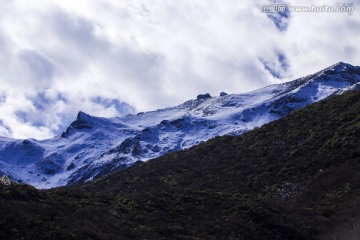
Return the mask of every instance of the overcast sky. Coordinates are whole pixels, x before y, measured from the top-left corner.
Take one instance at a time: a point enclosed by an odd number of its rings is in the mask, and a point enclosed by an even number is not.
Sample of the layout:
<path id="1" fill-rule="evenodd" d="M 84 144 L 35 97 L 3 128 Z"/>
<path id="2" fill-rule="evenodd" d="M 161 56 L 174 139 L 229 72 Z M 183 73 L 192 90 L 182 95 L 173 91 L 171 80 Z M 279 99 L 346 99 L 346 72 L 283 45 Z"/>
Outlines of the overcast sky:
<path id="1" fill-rule="evenodd" d="M 360 7 L 358 1 L 302 1 L 302 5 L 327 5 L 354 4 L 354 13 L 303 13 L 267 14 L 261 11 L 261 7 L 271 1 L 235 0 L 67 0 L 0 0 L 0 135 L 18 138 L 48 138 L 60 133 L 73 121 L 80 110 L 96 116 L 111 117 L 172 106 L 194 98 L 200 93 L 217 95 L 221 92 L 238 93 L 256 89 L 267 85 L 291 80 L 314 72 L 340 61 L 360 65 Z M 296 1 L 284 1 L 290 5 Z"/>

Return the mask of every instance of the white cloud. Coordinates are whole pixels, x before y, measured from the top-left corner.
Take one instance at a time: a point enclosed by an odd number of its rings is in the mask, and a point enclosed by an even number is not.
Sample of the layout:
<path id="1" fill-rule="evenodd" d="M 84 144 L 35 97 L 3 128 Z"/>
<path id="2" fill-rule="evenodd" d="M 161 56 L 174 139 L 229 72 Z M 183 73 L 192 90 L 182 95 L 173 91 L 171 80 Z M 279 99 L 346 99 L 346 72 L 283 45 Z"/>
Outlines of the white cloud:
<path id="1" fill-rule="evenodd" d="M 81 110 L 93 115 L 109 117 L 122 115 L 133 111 L 129 104 L 139 112 L 178 104 L 206 91 L 215 96 L 222 91 L 234 93 L 255 89 L 271 83 L 289 80 L 311 73 L 339 61 L 359 64 L 359 48 L 360 6 L 356 5 L 355 13 L 292 13 L 285 19 L 278 16 L 271 18 L 261 11 L 261 5 L 271 1 L 240 1 L 193 0 L 166 1 L 154 0 L 79 0 L 29 1 L 11 0 L 0 4 L 0 134 L 20 138 L 30 137 L 45 138 L 61 132 L 75 117 L 77 112 Z M 343 4 L 347 1 L 318 1 L 302 1 L 301 5 L 328 5 Z M 281 27 L 275 25 L 279 20 Z M 274 77 L 271 72 L 282 79 Z"/>

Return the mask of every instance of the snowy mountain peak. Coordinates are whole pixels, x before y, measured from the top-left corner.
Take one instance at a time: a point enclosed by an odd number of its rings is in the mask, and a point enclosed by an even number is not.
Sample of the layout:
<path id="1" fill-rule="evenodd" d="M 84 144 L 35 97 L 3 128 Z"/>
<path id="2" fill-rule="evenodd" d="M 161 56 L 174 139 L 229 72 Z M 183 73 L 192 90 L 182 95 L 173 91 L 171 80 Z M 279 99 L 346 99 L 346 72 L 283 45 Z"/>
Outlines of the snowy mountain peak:
<path id="1" fill-rule="evenodd" d="M 343 71 L 347 69 L 348 68 L 352 69 L 356 68 L 360 68 L 358 67 L 356 67 L 350 64 L 342 62 L 339 62 L 335 64 L 330 67 L 331 68 L 335 70 L 336 71 Z"/>
<path id="2" fill-rule="evenodd" d="M 356 75 L 360 74 L 360 67 L 358 66 L 354 66 L 350 64 L 342 62 L 339 62 L 321 71 L 320 72 L 320 73 L 329 74 L 345 74 L 343 73 L 352 74 L 356 74 Z"/>
<path id="3" fill-rule="evenodd" d="M 61 137 L 66 138 L 72 134 L 79 131 L 83 132 L 90 131 L 93 129 L 99 128 L 107 124 L 107 119 L 92 116 L 81 111 L 80 111 L 77 116 L 76 120 L 70 124 L 70 125 L 66 130 L 66 131 L 61 134 Z"/>
<path id="4" fill-rule="evenodd" d="M 104 118 L 91 116 L 83 112 L 79 112 L 75 121 L 59 136 L 49 139 L 40 141 L 32 140 L 16 140 L 0 137 L 0 175 L 8 175 L 14 180 L 26 182 L 40 188 L 47 188 L 88 181 L 99 177 L 115 170 L 127 167 L 138 161 L 144 161 L 161 156 L 170 152 L 188 148 L 214 137 L 222 135 L 238 135 L 288 114 L 297 109 L 330 96 L 354 89 L 358 89 L 360 84 L 360 68 L 341 62 L 316 73 L 290 82 L 268 86 L 251 92 L 239 94 L 229 94 L 223 93 L 219 96 L 213 97 L 208 94 L 201 94 L 195 99 L 173 107 L 116 118 Z"/>

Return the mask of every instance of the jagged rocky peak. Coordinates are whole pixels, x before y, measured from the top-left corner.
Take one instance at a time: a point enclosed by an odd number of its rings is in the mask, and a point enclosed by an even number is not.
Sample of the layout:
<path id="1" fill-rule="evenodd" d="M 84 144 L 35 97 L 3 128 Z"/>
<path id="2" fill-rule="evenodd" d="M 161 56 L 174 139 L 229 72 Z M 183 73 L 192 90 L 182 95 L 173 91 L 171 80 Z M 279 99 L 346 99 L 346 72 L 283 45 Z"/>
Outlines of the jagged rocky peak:
<path id="1" fill-rule="evenodd" d="M 68 137 L 68 136 L 72 133 L 73 129 L 79 129 L 77 130 L 86 129 L 92 129 L 95 121 L 95 117 L 89 115 L 81 111 L 80 110 L 75 121 L 71 123 L 69 127 L 67 128 L 65 132 L 63 132 L 61 136 L 64 138 Z"/>
<path id="2" fill-rule="evenodd" d="M 225 92 L 221 92 L 220 94 L 220 98 L 221 97 L 228 95 L 229 94 Z"/>
<path id="3" fill-rule="evenodd" d="M 94 117 L 90 115 L 85 113 L 86 112 L 79 111 L 76 119 L 79 120 L 86 122 L 91 122 L 94 118 Z"/>
<path id="4" fill-rule="evenodd" d="M 92 126 L 96 121 L 95 117 L 89 115 L 81 111 L 80 111 L 77 116 L 76 120 L 69 126 L 73 126 L 71 127 L 78 129 L 91 128 Z"/>
<path id="5" fill-rule="evenodd" d="M 197 96 L 197 100 L 201 100 L 211 98 L 211 95 L 208 93 L 204 94 L 200 94 Z"/>

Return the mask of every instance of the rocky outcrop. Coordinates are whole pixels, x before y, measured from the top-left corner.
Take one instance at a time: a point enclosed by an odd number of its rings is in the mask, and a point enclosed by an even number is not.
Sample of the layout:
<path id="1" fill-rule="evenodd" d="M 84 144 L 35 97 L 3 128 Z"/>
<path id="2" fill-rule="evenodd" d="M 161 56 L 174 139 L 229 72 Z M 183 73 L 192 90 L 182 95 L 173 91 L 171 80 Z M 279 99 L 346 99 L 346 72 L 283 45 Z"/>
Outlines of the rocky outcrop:
<path id="1" fill-rule="evenodd" d="M 204 94 L 201 94 L 197 96 L 197 100 L 201 100 L 211 98 L 211 95 L 208 93 Z"/>

